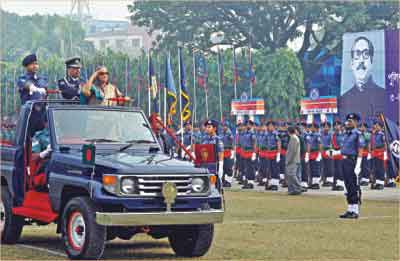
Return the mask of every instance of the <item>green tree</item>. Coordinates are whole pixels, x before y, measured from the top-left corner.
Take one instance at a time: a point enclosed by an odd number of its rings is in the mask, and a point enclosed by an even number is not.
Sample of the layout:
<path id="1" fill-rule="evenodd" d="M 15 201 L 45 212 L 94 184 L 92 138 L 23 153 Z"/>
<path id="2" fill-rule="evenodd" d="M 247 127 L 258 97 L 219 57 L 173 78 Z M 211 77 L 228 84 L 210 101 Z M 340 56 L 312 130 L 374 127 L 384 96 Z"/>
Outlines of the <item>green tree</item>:
<path id="1" fill-rule="evenodd" d="M 246 46 L 250 43 L 253 48 L 266 50 L 271 53 L 278 49 L 287 47 L 289 43 L 296 39 L 301 41 L 297 55 L 301 61 L 306 83 L 320 67 L 323 62 L 332 54 L 341 56 L 341 42 L 343 33 L 378 29 L 399 28 L 400 10 L 398 2 L 394 1 L 381 1 L 373 2 L 365 0 L 361 1 L 281 1 L 275 2 L 265 1 L 229 1 L 135 1 L 129 7 L 133 23 L 148 27 L 150 32 L 163 32 L 158 34 L 157 45 L 160 49 L 176 47 L 176 41 L 187 42 L 203 50 L 208 50 L 211 46 L 209 39 L 211 32 L 221 31 L 225 32 L 226 43 L 233 43 L 238 46 Z M 308 59 L 304 59 L 306 51 Z M 321 56 L 321 51 L 325 52 Z"/>

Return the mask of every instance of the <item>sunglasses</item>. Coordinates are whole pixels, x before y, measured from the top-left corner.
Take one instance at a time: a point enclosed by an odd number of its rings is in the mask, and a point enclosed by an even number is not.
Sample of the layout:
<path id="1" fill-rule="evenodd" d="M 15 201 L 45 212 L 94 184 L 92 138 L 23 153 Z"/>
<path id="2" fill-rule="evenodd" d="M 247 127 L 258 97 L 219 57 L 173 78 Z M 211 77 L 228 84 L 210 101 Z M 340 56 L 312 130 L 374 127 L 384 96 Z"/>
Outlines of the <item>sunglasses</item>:
<path id="1" fill-rule="evenodd" d="M 99 75 L 109 75 L 109 73 L 107 72 L 100 72 Z"/>

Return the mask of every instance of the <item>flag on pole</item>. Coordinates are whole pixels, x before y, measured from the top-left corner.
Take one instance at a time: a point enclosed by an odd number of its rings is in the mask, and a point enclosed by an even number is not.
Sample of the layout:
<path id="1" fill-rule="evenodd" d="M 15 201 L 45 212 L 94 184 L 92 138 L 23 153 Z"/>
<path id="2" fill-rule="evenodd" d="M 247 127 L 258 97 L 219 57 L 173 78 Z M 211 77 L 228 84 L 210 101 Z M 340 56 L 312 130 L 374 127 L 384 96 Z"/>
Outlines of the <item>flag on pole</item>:
<path id="1" fill-rule="evenodd" d="M 155 72 L 153 63 L 151 55 L 149 55 L 149 89 L 151 100 L 152 105 L 153 107 L 153 111 L 157 113 L 159 113 L 158 94 L 158 87 L 156 78 L 156 74 Z"/>
<path id="2" fill-rule="evenodd" d="M 165 87 L 167 91 L 167 96 L 168 112 L 167 119 L 168 125 L 172 125 L 172 118 L 176 113 L 177 95 L 174 81 L 173 76 L 170 58 L 170 54 L 169 53 L 166 59 L 166 66 L 165 83 Z"/>
<path id="3" fill-rule="evenodd" d="M 208 71 L 208 68 L 207 63 L 205 58 L 201 53 L 197 54 L 195 58 L 196 62 L 196 67 L 197 73 L 196 71 L 197 77 L 197 81 L 198 85 L 206 90 L 207 90 Z"/>
<path id="4" fill-rule="evenodd" d="M 182 105 L 181 118 L 183 122 L 187 122 L 191 117 L 192 112 L 191 111 L 191 103 L 189 93 L 186 86 L 186 75 L 184 62 L 182 53 L 182 49 L 180 48 L 179 56 L 180 68 L 180 92 L 182 100 Z"/>
<path id="5" fill-rule="evenodd" d="M 397 177 L 396 178 L 396 183 L 400 185 L 400 174 L 399 170 L 400 158 L 400 128 L 392 121 L 386 118 L 385 118 L 383 114 L 380 114 L 381 119 L 384 123 L 385 136 L 387 144 L 388 150 L 388 157 L 389 161 L 388 168 L 391 168 Z"/>

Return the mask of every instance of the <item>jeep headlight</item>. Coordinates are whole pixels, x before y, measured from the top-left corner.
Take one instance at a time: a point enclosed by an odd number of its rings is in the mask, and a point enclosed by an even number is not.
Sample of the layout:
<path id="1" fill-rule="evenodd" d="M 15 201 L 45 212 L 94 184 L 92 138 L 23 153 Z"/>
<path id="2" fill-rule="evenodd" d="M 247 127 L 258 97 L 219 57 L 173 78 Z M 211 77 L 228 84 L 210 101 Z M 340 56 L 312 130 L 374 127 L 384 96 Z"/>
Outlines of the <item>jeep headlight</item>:
<path id="1" fill-rule="evenodd" d="M 208 183 L 208 179 L 205 177 L 195 177 L 193 178 L 192 179 L 192 193 L 203 193 L 207 192 L 209 187 Z"/>
<path id="2" fill-rule="evenodd" d="M 111 175 L 103 174 L 102 180 L 104 188 L 107 191 L 114 194 L 117 193 L 118 180 L 117 176 L 113 175 Z"/>
<path id="3" fill-rule="evenodd" d="M 121 192 L 125 194 L 132 194 L 136 193 L 136 180 L 132 178 L 123 178 L 121 182 Z"/>

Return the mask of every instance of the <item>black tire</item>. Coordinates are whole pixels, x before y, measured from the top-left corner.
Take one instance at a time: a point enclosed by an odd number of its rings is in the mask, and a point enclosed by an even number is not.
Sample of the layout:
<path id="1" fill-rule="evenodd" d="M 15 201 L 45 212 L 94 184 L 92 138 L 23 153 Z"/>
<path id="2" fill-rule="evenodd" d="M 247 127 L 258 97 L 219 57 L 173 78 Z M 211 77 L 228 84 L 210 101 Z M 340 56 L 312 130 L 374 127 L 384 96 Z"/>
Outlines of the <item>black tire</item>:
<path id="1" fill-rule="evenodd" d="M 62 216 L 62 237 L 67 255 L 71 259 L 99 259 L 102 255 L 104 250 L 106 238 L 106 227 L 97 224 L 95 220 L 95 213 L 100 209 L 87 197 L 77 197 L 70 200 L 65 207 Z"/>
<path id="2" fill-rule="evenodd" d="M 19 239 L 25 222 L 23 217 L 14 215 L 12 212 L 12 207 L 13 207 L 11 194 L 9 192 L 7 186 L 1 186 L 1 193 L 0 214 L 1 222 L 0 226 L 4 226 L 0 228 L 2 229 L 1 234 L 1 244 L 15 244 Z"/>
<path id="3" fill-rule="evenodd" d="M 198 257 L 202 256 L 206 254 L 210 248 L 212 243 L 214 232 L 214 224 L 208 224 L 204 225 L 187 226 L 177 227 L 169 236 L 169 241 L 172 248 L 177 256 L 184 257 Z"/>

